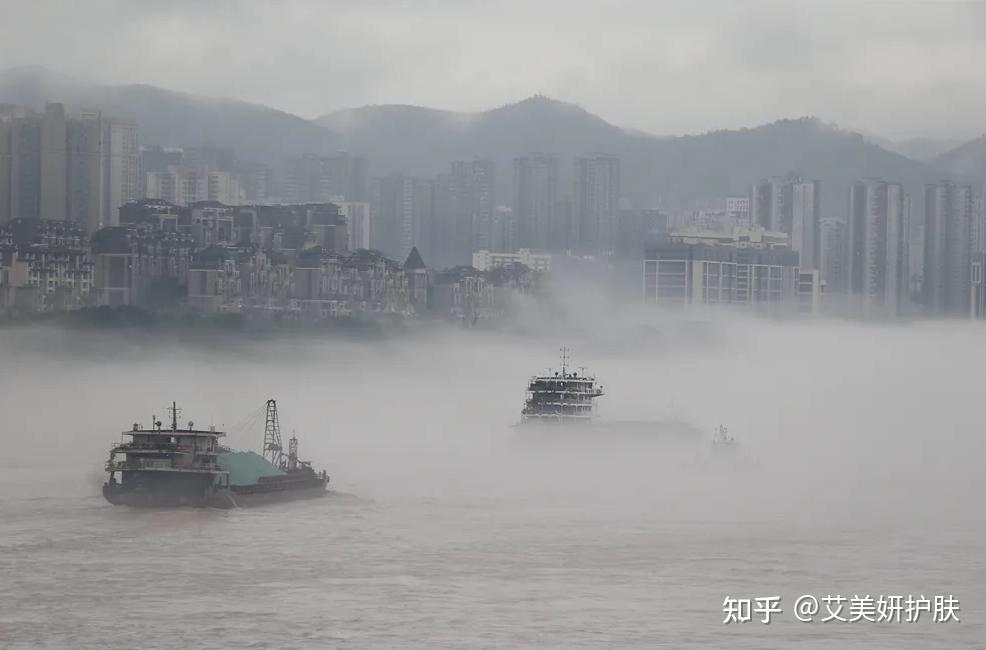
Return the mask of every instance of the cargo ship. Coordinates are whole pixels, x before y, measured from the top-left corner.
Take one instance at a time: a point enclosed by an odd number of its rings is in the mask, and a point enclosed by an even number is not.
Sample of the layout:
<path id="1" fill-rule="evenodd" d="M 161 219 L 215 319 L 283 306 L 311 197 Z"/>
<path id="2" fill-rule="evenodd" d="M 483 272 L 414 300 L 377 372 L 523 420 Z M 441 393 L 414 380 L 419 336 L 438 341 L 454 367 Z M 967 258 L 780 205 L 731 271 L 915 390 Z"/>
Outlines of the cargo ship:
<path id="1" fill-rule="evenodd" d="M 315 472 L 310 463 L 298 459 L 298 438 L 291 436 L 286 454 L 282 446 L 276 400 L 266 401 L 266 420 L 262 456 L 250 451 L 236 451 L 220 444 L 226 433 L 211 426 L 207 429 L 196 429 L 192 421 L 180 428 L 178 420 L 180 410 L 174 401 L 169 409 L 171 416 L 170 428 L 153 416 L 149 428 L 135 422 L 130 430 L 122 433 L 123 441 L 113 446 L 105 468 L 109 475 L 102 494 L 111 504 L 135 507 L 198 507 L 231 508 L 317 497 L 325 494 L 329 478 L 325 471 Z"/>
<path id="2" fill-rule="evenodd" d="M 546 373 L 531 377 L 528 381 L 525 400 L 518 428 L 523 431 L 537 432 L 538 436 L 524 436 L 529 439 L 557 439 L 572 441 L 619 438 L 678 444 L 686 446 L 699 444 L 703 433 L 691 424 L 675 419 L 652 421 L 611 421 L 598 417 L 597 400 L 606 394 L 604 388 L 594 375 L 582 368 L 570 370 L 568 347 L 560 350 L 561 364 L 558 370 L 549 369 Z"/>

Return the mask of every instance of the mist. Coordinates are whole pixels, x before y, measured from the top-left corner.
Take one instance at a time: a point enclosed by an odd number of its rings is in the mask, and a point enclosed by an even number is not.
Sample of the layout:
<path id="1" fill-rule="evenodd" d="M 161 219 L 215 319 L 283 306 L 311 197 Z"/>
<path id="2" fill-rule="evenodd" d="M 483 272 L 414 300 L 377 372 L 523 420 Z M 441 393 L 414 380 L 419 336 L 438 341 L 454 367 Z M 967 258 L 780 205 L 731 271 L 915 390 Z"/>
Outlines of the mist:
<path id="1" fill-rule="evenodd" d="M 817 506 L 836 516 L 889 517 L 965 513 L 984 487 L 978 470 L 983 444 L 978 430 L 977 375 L 986 360 L 982 332 L 970 325 L 950 323 L 880 326 L 830 321 L 763 322 L 719 315 L 657 315 L 623 310 L 623 317 L 603 316 L 540 331 L 539 335 L 442 329 L 372 345 L 357 341 L 315 339 L 240 342 L 231 348 L 141 346 L 106 354 L 105 334 L 45 330 L 3 331 L 3 394 L 15 405 L 4 443 L 11 468 L 33 457 L 77 467 L 81 456 L 97 468 L 106 448 L 132 421 L 147 422 L 175 398 L 187 418 L 229 429 L 231 447 L 260 449 L 263 420 L 248 430 L 238 427 L 269 398 L 279 399 L 285 431 L 297 431 L 305 457 L 327 464 L 338 485 L 374 492 L 375 480 L 430 484 L 441 471 L 468 481 L 488 475 L 498 491 L 525 493 L 531 486 L 516 482 L 529 462 L 511 446 L 528 376 L 557 365 L 557 348 L 570 346 L 576 365 L 591 369 L 607 388 L 599 409 L 604 420 L 657 420 L 675 416 L 708 432 L 725 423 L 761 463 L 760 471 L 739 478 L 750 483 L 750 498 L 702 503 L 717 515 L 763 517 L 812 516 Z M 526 478 L 545 485 L 604 493 L 629 480 L 623 465 L 608 466 L 602 457 L 618 448 L 600 451 L 599 466 L 574 484 L 555 460 Z M 688 490 L 710 477 L 681 481 L 688 469 L 661 458 L 633 458 L 639 486 L 666 495 L 668 469 L 681 492 L 670 506 L 696 515 Z M 75 353 L 46 356 L 45 349 L 64 350 L 68 337 Z M 586 308 L 586 314 L 612 314 L 607 310 Z M 43 406 L 56 398 L 58 409 Z"/>
<path id="2" fill-rule="evenodd" d="M 150 341 L 125 335 L 37 328 L 0 330 L 0 388 L 7 406 L 2 434 L 3 554 L 11 568 L 30 561 L 38 569 L 8 582 L 0 597 L 10 605 L 0 628 L 26 648 L 38 637 L 7 622 L 46 613 L 46 638 L 68 643 L 77 628 L 93 639 L 106 633 L 98 612 L 117 606 L 148 615 L 166 601 L 173 610 L 151 627 L 157 643 L 174 644 L 204 635 L 218 647 L 262 637 L 275 620 L 293 624 L 280 633 L 300 646 L 344 643 L 409 646 L 454 643 L 561 647 L 587 629 L 616 646 L 649 645 L 659 638 L 762 644 L 798 632 L 809 647 L 827 647 L 829 631 L 784 620 L 772 635 L 718 626 L 722 597 L 730 592 L 896 591 L 961 591 L 967 620 L 983 616 L 974 576 L 982 574 L 982 554 L 969 555 L 983 531 L 979 373 L 986 363 L 985 333 L 972 324 L 929 321 L 891 326 L 820 320 L 761 320 L 724 312 L 645 310 L 604 289 L 583 284 L 580 292 L 557 286 L 553 304 L 523 304 L 508 330 L 486 331 L 439 325 L 373 342 L 330 337 L 251 339 L 234 333 L 223 345 Z M 300 438 L 300 455 L 332 475 L 327 499 L 275 509 L 138 514 L 105 507 L 99 493 L 107 450 L 133 422 L 147 423 L 174 398 L 186 419 L 227 430 L 229 446 L 260 451 L 263 432 L 262 405 L 267 398 L 278 399 L 283 434 Z M 528 377 L 555 365 L 562 345 L 604 384 L 600 420 L 685 420 L 704 432 L 693 448 L 668 452 L 646 442 L 616 439 L 600 444 L 529 447 L 516 427 Z M 713 427 L 727 425 L 749 463 L 733 468 L 706 464 Z M 934 630 L 936 642 L 976 638 L 977 625 Z M 190 543 L 202 549 L 177 575 L 167 572 L 165 556 L 183 557 Z M 198 595 L 210 584 L 239 595 L 205 604 Z M 104 595 L 79 610 L 62 609 L 88 589 Z M 882 637 L 846 634 L 843 641 L 874 647 Z M 137 566 L 157 577 L 151 586 L 132 575 Z M 191 617 L 207 627 L 198 633 L 181 623 Z M 68 585 L 70 599 L 54 597 L 55 585 Z M 148 544 L 165 553 L 148 565 Z M 99 559 L 107 546 L 119 571 Z M 53 515 L 61 531 L 44 532 Z M 120 643 L 140 643 L 132 631 Z M 14 601 L 14 589 L 33 597 Z"/>

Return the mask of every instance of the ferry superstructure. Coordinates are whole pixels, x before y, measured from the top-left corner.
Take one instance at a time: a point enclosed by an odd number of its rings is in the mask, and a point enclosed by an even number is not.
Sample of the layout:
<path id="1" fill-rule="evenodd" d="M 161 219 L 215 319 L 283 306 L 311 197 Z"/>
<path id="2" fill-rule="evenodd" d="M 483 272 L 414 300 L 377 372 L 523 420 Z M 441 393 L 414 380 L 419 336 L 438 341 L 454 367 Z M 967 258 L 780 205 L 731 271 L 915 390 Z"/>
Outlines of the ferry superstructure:
<path id="1" fill-rule="evenodd" d="M 548 374 L 531 377 L 528 383 L 526 398 L 522 413 L 522 422 L 527 423 L 562 424 L 590 424 L 596 416 L 595 400 L 604 394 L 603 386 L 597 382 L 596 378 L 584 371 L 570 371 L 568 365 L 568 348 L 561 348 L 561 369 L 557 371 L 548 370 Z"/>

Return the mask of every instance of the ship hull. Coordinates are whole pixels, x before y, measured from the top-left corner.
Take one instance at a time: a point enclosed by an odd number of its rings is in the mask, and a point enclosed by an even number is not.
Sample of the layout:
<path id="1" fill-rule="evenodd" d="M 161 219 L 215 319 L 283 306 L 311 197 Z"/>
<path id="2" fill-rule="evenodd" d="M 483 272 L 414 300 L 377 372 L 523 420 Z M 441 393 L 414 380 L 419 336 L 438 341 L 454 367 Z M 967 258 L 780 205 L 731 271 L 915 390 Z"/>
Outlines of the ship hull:
<path id="1" fill-rule="evenodd" d="M 306 499 L 319 498 L 326 494 L 326 483 L 321 483 L 320 485 L 298 486 L 283 490 L 246 492 L 246 493 L 231 491 L 231 496 L 236 507 L 253 507 Z"/>
<path id="2" fill-rule="evenodd" d="M 535 446 L 596 447 L 601 446 L 614 450 L 620 447 L 635 448 L 641 446 L 656 447 L 666 451 L 677 450 L 687 451 L 696 449 L 703 443 L 703 432 L 690 424 L 672 420 L 649 422 L 625 421 L 608 422 L 604 421 L 576 422 L 539 418 L 524 420 L 516 426 L 516 439 L 518 443 Z"/>
<path id="3" fill-rule="evenodd" d="M 317 498 L 326 494 L 327 480 L 319 478 L 311 480 L 298 481 L 291 485 L 265 485 L 261 483 L 247 486 L 234 486 L 230 488 L 222 488 L 206 492 L 198 491 L 147 489 L 129 489 L 123 486 L 109 483 L 103 485 L 103 497 L 112 504 L 140 508 L 164 508 L 191 507 L 227 509 L 239 507 L 253 507 L 304 499 Z"/>
<path id="4" fill-rule="evenodd" d="M 138 508 L 161 508 L 194 507 L 220 508 L 227 509 L 237 506 L 229 490 L 224 489 L 205 491 L 180 490 L 170 489 L 132 489 L 122 485 L 105 483 L 103 487 L 103 496 L 110 504 Z"/>

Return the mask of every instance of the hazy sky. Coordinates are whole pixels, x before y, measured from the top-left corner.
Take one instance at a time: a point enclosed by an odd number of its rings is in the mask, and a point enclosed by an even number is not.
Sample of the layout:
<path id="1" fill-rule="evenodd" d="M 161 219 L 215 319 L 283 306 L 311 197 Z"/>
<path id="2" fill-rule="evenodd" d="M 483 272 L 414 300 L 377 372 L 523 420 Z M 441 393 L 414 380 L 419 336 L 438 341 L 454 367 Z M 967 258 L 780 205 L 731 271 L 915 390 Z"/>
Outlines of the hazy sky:
<path id="1" fill-rule="evenodd" d="M 618 1 L 540 0 L 291 0 L 283 2 L 244 0 L 133 2 L 126 0 L 46 1 L 0 0 L 0 65 L 41 64 L 61 72 L 108 83 L 146 83 L 184 91 L 241 98 L 311 117 L 334 109 L 372 103 L 408 103 L 462 110 L 478 110 L 514 101 L 538 92 L 579 104 L 615 123 L 665 135 L 753 125 L 779 118 L 812 114 L 842 125 L 887 136 L 965 137 L 980 134 L 986 109 L 986 4 L 940 0 L 824 1 L 622 0 Z"/>

